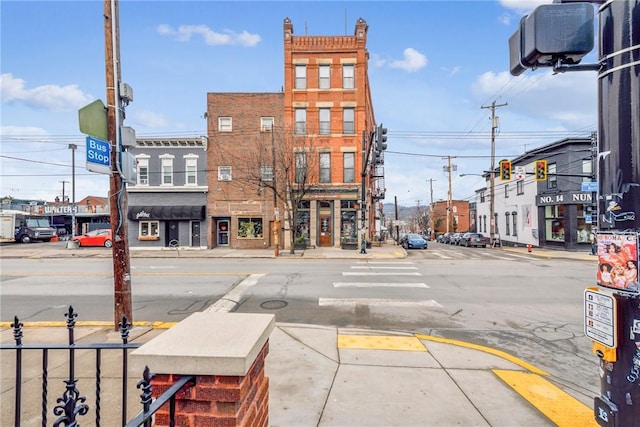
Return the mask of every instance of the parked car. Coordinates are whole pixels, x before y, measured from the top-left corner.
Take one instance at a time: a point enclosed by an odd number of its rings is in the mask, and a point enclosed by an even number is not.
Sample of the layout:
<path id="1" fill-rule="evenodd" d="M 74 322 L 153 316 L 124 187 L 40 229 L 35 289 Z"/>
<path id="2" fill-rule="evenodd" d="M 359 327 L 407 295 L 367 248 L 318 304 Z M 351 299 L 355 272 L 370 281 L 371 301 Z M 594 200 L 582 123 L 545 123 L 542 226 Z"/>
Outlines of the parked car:
<path id="1" fill-rule="evenodd" d="M 459 242 L 461 237 L 463 233 L 453 233 L 450 238 L 450 242 L 449 243 L 453 245 L 459 245 Z"/>
<path id="2" fill-rule="evenodd" d="M 419 234 L 408 234 L 403 238 L 402 245 L 405 249 L 427 249 L 428 245 L 427 241 Z"/>
<path id="3" fill-rule="evenodd" d="M 450 236 L 454 233 L 449 232 L 445 232 L 445 233 L 439 235 L 437 239 L 438 242 L 441 243 L 445 243 L 445 244 L 449 243 L 449 240 Z"/>
<path id="4" fill-rule="evenodd" d="M 78 246 L 86 247 L 91 246 L 99 246 L 108 248 L 112 247 L 112 233 L 110 229 L 99 229 L 88 232 L 82 235 L 76 236 L 71 239 L 72 241 L 77 243 Z"/>
<path id="5" fill-rule="evenodd" d="M 460 239 L 460 244 L 467 247 L 474 246 L 480 246 L 486 248 L 489 243 L 489 239 L 481 234 L 479 233 L 468 232 L 462 235 Z"/>

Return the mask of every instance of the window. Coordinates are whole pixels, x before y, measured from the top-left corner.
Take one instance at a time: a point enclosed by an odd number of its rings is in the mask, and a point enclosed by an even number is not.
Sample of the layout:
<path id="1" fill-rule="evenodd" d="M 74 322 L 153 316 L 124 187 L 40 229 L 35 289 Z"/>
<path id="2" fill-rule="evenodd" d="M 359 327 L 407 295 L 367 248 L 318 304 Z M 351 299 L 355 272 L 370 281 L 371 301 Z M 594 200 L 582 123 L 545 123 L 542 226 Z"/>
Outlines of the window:
<path id="1" fill-rule="evenodd" d="M 295 68 L 295 79 L 294 88 L 297 89 L 306 89 L 306 65 L 296 65 Z"/>
<path id="2" fill-rule="evenodd" d="M 509 185 L 507 184 L 505 184 L 504 188 L 505 192 L 504 193 L 504 197 L 507 198 L 509 197 Z"/>
<path id="3" fill-rule="evenodd" d="M 514 211 L 511 213 L 512 217 L 512 222 L 513 230 L 512 234 L 513 236 L 517 236 L 517 213 L 518 212 Z"/>
<path id="4" fill-rule="evenodd" d="M 485 202 L 485 192 L 483 191 L 481 192 L 480 193 L 480 202 L 483 203 Z"/>
<path id="5" fill-rule="evenodd" d="M 255 239 L 263 237 L 263 223 L 262 218 L 238 218 L 238 239 Z"/>
<path id="6" fill-rule="evenodd" d="M 197 185 L 197 162 L 198 156 L 191 154 L 184 156 L 185 160 L 185 185 Z"/>
<path id="7" fill-rule="evenodd" d="M 137 185 L 149 185 L 149 174 L 148 163 L 149 159 L 146 157 L 136 156 L 137 168 Z"/>
<path id="8" fill-rule="evenodd" d="M 232 179 L 232 167 L 230 166 L 218 166 L 218 181 L 231 181 Z"/>
<path id="9" fill-rule="evenodd" d="M 355 125 L 354 120 L 355 116 L 355 112 L 354 108 L 345 108 L 343 111 L 343 134 L 355 134 Z"/>
<path id="10" fill-rule="evenodd" d="M 295 158 L 295 183 L 302 184 L 306 182 L 307 174 L 307 170 L 306 153 L 296 153 Z"/>
<path id="11" fill-rule="evenodd" d="M 343 181 L 346 183 L 351 183 L 355 182 L 355 153 L 351 152 L 352 153 L 343 153 Z"/>
<path id="12" fill-rule="evenodd" d="M 162 185 L 173 185 L 173 162 L 174 156 L 170 155 L 164 155 L 160 156 L 162 164 Z"/>
<path id="13" fill-rule="evenodd" d="M 231 132 L 232 130 L 232 118 L 230 117 L 219 117 L 218 120 L 218 131 L 221 132 Z"/>
<path id="14" fill-rule="evenodd" d="M 319 108 L 319 135 L 329 135 L 331 130 L 330 115 L 330 108 Z"/>
<path id="15" fill-rule="evenodd" d="M 592 160 L 590 159 L 583 159 L 582 162 L 582 171 L 583 175 L 587 175 L 582 177 L 582 182 L 588 182 L 592 181 Z"/>
<path id="16" fill-rule="evenodd" d="M 353 89 L 355 88 L 354 79 L 354 65 L 343 65 L 343 88 L 346 89 Z"/>
<path id="17" fill-rule="evenodd" d="M 159 237 L 159 221 L 139 221 L 139 237 Z"/>
<path id="18" fill-rule="evenodd" d="M 262 132 L 272 132 L 274 124 L 274 118 L 272 117 L 261 117 L 261 119 L 260 128 Z"/>
<path id="19" fill-rule="evenodd" d="M 564 205 L 552 205 L 550 206 L 545 206 L 544 213 L 545 211 L 545 237 L 547 241 L 553 241 L 564 242 L 565 238 L 564 225 Z"/>
<path id="20" fill-rule="evenodd" d="M 498 213 L 494 213 L 494 223 L 495 225 L 494 230 L 494 234 L 499 234 L 498 225 Z"/>
<path id="21" fill-rule="evenodd" d="M 548 188 L 557 188 L 557 177 L 556 175 L 557 171 L 557 167 L 556 163 L 551 163 L 553 164 L 548 164 L 547 169 L 547 180 Z"/>
<path id="22" fill-rule="evenodd" d="M 297 108 L 295 111 L 295 135 L 306 135 L 306 109 L 301 108 Z"/>
<path id="23" fill-rule="evenodd" d="M 331 161 L 330 159 L 331 153 L 325 152 L 327 153 L 319 153 L 320 183 L 331 183 Z"/>
<path id="24" fill-rule="evenodd" d="M 517 195 L 523 195 L 524 193 L 524 181 L 522 180 L 518 180 L 516 183 Z"/>
<path id="25" fill-rule="evenodd" d="M 357 244 L 357 202 L 354 200 L 341 200 L 341 241 L 344 243 Z"/>
<path id="26" fill-rule="evenodd" d="M 319 88 L 322 89 L 329 89 L 330 87 L 330 65 L 320 65 L 319 68 Z"/>
<path id="27" fill-rule="evenodd" d="M 505 233 L 508 237 L 510 234 L 510 212 L 507 212 L 506 211 L 505 216 L 506 222 L 505 220 L 506 229 Z"/>
<path id="28" fill-rule="evenodd" d="M 261 166 L 260 171 L 261 181 L 264 182 L 272 182 L 273 180 L 273 167 L 271 166 Z"/>

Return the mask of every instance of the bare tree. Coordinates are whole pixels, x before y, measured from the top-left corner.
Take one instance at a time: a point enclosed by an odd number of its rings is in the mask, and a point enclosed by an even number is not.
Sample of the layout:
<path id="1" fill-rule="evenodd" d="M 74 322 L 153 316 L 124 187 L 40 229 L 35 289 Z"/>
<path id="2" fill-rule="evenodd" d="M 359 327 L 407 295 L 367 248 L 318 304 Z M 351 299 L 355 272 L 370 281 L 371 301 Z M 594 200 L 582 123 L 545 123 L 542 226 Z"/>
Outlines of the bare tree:
<path id="1" fill-rule="evenodd" d="M 275 204 L 284 208 L 284 226 L 289 235 L 290 242 L 290 253 L 294 255 L 296 243 L 306 242 L 309 224 L 304 224 L 299 217 L 299 208 L 306 195 L 319 185 L 319 171 L 318 156 L 313 137 L 306 135 L 296 135 L 293 131 L 285 129 L 277 129 L 272 127 L 271 132 L 259 132 L 252 150 L 248 150 L 233 160 L 235 169 L 234 180 L 247 191 L 262 194 L 272 192 Z"/>

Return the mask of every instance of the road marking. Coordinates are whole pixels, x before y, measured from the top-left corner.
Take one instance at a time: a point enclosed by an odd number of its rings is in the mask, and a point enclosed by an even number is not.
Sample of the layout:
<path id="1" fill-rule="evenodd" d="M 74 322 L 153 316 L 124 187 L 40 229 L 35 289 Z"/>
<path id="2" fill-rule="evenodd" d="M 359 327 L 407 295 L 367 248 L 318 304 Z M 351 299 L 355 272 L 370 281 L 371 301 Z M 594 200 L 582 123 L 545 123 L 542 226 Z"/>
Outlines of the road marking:
<path id="1" fill-rule="evenodd" d="M 343 349 L 387 350 L 427 352 L 427 350 L 420 340 L 413 336 L 379 336 L 357 335 L 338 335 L 338 348 Z"/>
<path id="2" fill-rule="evenodd" d="M 342 276 L 378 276 L 382 275 L 387 276 L 391 274 L 395 276 L 422 276 L 422 274 L 417 272 L 391 272 L 393 273 L 385 272 L 387 273 L 379 272 L 342 272 Z"/>
<path id="3" fill-rule="evenodd" d="M 446 255 L 442 254 L 438 252 L 430 252 L 432 253 L 439 258 L 444 259 L 453 259 L 453 258 Z"/>
<path id="4" fill-rule="evenodd" d="M 528 372 L 501 370 L 494 369 L 493 372 L 503 381 L 534 406 L 555 424 L 561 427 L 566 426 L 597 426 L 594 416 L 593 410 L 548 381 L 536 374 Z"/>
<path id="5" fill-rule="evenodd" d="M 332 284 L 335 287 L 386 287 L 425 288 L 431 288 L 424 283 L 393 283 L 389 282 L 385 283 L 371 282 L 336 282 Z"/>
<path id="6" fill-rule="evenodd" d="M 339 306 L 354 307 L 358 305 L 394 307 L 443 307 L 434 300 L 425 300 L 411 301 L 401 300 L 379 299 L 355 298 L 351 299 L 347 298 L 342 299 L 332 298 L 319 298 L 318 300 L 319 306 Z"/>
<path id="7" fill-rule="evenodd" d="M 419 268 L 417 267 L 409 267 L 397 266 L 399 267 L 393 266 L 352 266 L 349 268 L 356 269 L 401 269 L 412 270 L 416 270 Z"/>
<path id="8" fill-rule="evenodd" d="M 368 264 L 366 265 L 373 264 L 414 264 L 414 262 L 404 261 L 359 261 L 355 263 L 358 264 Z"/>
<path id="9" fill-rule="evenodd" d="M 242 299 L 243 294 L 251 287 L 255 285 L 261 277 L 265 276 L 265 274 L 251 274 L 237 285 L 230 291 L 204 311 L 207 312 L 229 312 L 237 306 Z"/>

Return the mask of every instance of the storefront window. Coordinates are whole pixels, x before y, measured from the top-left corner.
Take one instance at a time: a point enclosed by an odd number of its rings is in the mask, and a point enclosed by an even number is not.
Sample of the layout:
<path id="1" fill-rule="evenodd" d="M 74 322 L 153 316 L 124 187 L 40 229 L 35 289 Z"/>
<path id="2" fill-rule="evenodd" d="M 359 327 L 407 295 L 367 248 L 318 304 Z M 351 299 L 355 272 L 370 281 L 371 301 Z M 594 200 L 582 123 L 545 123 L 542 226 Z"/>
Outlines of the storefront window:
<path id="1" fill-rule="evenodd" d="M 587 205 L 577 205 L 577 215 L 578 219 L 577 224 L 577 243 L 589 243 L 589 236 L 592 230 L 592 225 L 590 221 L 586 221 L 585 214 Z"/>
<path id="2" fill-rule="evenodd" d="M 150 237 L 155 237 L 159 236 L 159 221 L 139 221 L 139 236 Z"/>
<path id="3" fill-rule="evenodd" d="M 263 236 L 262 218 L 238 218 L 238 238 L 250 239 L 255 238 L 262 238 Z"/>
<path id="4" fill-rule="evenodd" d="M 554 241 L 563 242 L 565 241 L 564 212 L 564 205 L 555 205 L 553 206 L 545 206 L 545 233 L 547 241 Z"/>
<path id="5" fill-rule="evenodd" d="M 357 243 L 357 221 L 356 200 L 343 200 L 341 203 L 341 239 L 343 243 Z"/>
<path id="6" fill-rule="evenodd" d="M 296 219 L 295 236 L 296 240 L 299 239 L 306 239 L 310 238 L 310 201 L 301 201 L 298 208 Z"/>

